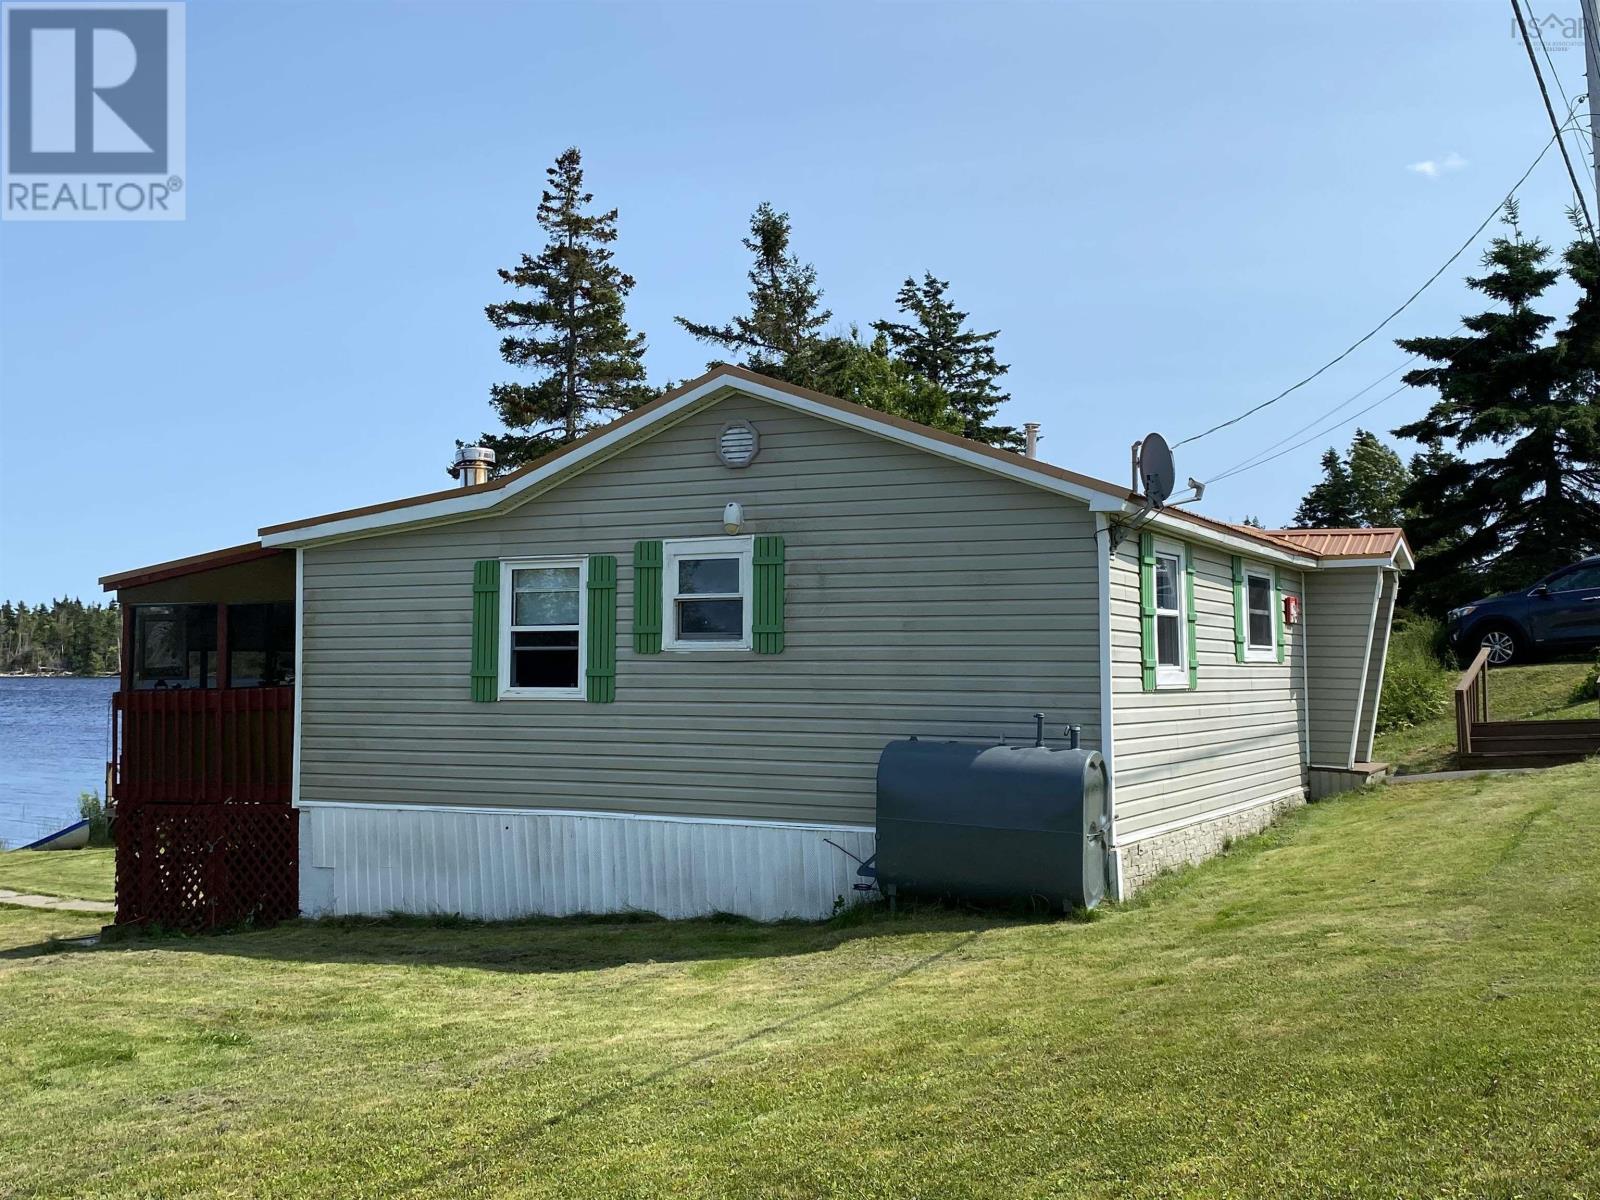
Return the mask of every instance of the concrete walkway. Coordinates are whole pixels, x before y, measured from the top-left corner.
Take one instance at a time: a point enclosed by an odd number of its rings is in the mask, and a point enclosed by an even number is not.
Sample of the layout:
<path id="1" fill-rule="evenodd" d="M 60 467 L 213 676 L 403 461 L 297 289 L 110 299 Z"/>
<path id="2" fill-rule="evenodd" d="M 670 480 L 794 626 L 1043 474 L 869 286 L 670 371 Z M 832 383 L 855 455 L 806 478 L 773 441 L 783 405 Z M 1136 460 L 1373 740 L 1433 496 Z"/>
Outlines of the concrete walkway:
<path id="1" fill-rule="evenodd" d="M 116 912 L 114 903 L 84 899 L 62 897 L 16 892 L 0 888 L 0 904 L 37 909 L 92 914 L 110 914 Z"/>

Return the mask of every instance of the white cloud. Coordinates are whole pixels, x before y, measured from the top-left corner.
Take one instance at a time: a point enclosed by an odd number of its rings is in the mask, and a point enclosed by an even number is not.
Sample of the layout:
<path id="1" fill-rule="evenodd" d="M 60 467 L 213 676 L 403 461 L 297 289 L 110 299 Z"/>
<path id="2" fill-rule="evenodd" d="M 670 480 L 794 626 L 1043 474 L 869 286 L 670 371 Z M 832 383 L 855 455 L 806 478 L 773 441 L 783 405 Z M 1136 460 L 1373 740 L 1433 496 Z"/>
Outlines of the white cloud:
<path id="1" fill-rule="evenodd" d="M 1452 151 L 1440 159 L 1429 159 L 1408 164 L 1406 169 L 1429 178 L 1437 178 L 1443 174 L 1459 171 L 1468 165 L 1468 160 L 1456 152 Z"/>

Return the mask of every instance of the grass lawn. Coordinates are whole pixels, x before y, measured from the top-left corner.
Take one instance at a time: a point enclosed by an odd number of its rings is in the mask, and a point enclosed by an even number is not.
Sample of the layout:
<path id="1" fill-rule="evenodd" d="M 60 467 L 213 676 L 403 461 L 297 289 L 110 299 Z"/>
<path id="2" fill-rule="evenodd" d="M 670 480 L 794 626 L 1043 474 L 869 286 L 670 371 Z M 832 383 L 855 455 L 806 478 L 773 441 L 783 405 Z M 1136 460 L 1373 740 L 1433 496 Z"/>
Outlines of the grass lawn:
<path id="1" fill-rule="evenodd" d="M 1593 700 L 1574 705 L 1570 700 L 1574 689 L 1587 673 L 1593 662 L 1554 662 L 1491 669 L 1489 676 L 1490 718 L 1496 720 L 1600 718 L 1600 705 Z M 1453 701 L 1443 716 L 1407 729 L 1378 735 L 1374 745 L 1375 760 L 1396 766 L 1398 773 L 1418 773 L 1454 769 L 1456 731 Z"/>
<path id="2" fill-rule="evenodd" d="M 0 1195 L 57 1196 L 1107 1196 L 1581 1196 L 1600 1194 L 1600 764 L 1532 775 L 1375 789 L 1309 808 L 1215 862 L 1160 883 L 1136 903 L 1086 922 L 1025 922 L 948 911 L 844 924 L 764 927 L 732 922 L 550 921 L 497 926 L 301 924 L 227 936 L 143 940 L 0 961 Z M 4 940 L 17 947 L 75 919 L 0 912 Z"/>
<path id="3" fill-rule="evenodd" d="M 108 901 L 113 901 L 114 849 L 108 847 L 71 851 L 0 851 L 0 889 Z"/>

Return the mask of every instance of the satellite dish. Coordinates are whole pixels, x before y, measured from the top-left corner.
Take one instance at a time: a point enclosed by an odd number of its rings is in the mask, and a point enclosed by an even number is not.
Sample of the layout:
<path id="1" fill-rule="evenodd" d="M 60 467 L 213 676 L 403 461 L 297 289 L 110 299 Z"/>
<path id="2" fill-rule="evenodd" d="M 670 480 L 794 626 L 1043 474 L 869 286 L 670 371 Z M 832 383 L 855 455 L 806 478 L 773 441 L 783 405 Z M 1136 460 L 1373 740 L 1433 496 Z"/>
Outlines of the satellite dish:
<path id="1" fill-rule="evenodd" d="M 1144 438 L 1140 445 L 1138 460 L 1138 473 L 1144 495 L 1152 506 L 1160 508 L 1172 494 L 1176 483 L 1175 468 L 1172 453 L 1165 439 L 1159 433 L 1151 433 Z"/>

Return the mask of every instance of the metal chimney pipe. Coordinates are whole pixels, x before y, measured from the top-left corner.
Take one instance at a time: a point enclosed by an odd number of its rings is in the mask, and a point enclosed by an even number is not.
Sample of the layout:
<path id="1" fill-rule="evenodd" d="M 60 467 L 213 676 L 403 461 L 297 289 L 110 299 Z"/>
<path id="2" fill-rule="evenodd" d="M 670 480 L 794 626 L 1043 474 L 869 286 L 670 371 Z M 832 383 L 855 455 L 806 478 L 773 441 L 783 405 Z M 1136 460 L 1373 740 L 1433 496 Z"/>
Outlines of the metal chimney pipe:
<path id="1" fill-rule="evenodd" d="M 1024 424 L 1025 442 L 1024 454 L 1027 458 L 1037 458 L 1037 445 L 1039 438 L 1040 422 L 1027 422 Z"/>
<path id="2" fill-rule="evenodd" d="M 1067 732 L 1069 736 L 1069 749 L 1076 750 L 1080 748 L 1080 744 L 1081 726 L 1077 724 L 1072 724 L 1067 727 Z"/>
<path id="3" fill-rule="evenodd" d="M 1035 712 L 1034 717 L 1036 727 L 1035 746 L 1041 748 L 1044 744 L 1044 726 L 1045 714 L 1042 712 Z"/>
<path id="4" fill-rule="evenodd" d="M 473 487 L 487 482 L 496 460 L 496 454 L 492 449 L 482 446 L 459 446 L 452 464 L 448 469 L 449 474 L 460 482 L 462 487 Z"/>

